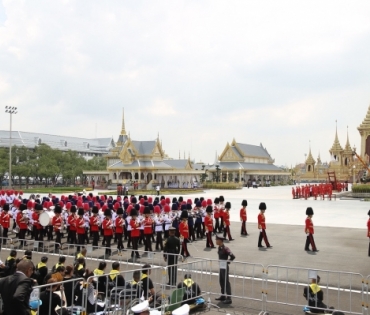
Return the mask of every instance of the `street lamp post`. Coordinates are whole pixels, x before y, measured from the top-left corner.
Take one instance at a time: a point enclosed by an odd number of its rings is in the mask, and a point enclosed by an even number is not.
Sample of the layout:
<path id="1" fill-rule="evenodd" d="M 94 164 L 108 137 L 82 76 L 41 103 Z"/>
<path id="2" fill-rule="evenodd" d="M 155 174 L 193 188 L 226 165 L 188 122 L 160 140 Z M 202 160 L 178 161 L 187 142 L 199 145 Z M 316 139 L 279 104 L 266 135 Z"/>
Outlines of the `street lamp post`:
<path id="1" fill-rule="evenodd" d="M 17 114 L 17 107 L 5 106 L 5 112 L 9 114 L 10 114 L 10 130 L 9 135 L 10 133 L 9 142 L 9 171 L 8 175 L 9 175 L 8 183 L 10 190 L 12 187 L 11 173 L 12 159 L 12 154 L 11 156 L 12 150 L 12 116 L 13 114 Z"/>

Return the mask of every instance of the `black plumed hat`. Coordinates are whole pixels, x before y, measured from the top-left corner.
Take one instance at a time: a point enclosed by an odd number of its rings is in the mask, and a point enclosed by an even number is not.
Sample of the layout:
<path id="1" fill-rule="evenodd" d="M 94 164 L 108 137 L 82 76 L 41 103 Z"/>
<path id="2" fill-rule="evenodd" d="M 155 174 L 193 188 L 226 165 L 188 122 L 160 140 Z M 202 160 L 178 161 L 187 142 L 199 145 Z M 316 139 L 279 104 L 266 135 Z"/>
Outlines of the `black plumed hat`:
<path id="1" fill-rule="evenodd" d="M 188 219 L 188 212 L 185 210 L 183 210 L 181 214 L 181 219 Z"/>
<path id="2" fill-rule="evenodd" d="M 247 200 L 243 200 L 241 204 L 243 207 L 247 206 L 248 205 Z"/>
<path id="3" fill-rule="evenodd" d="M 78 209 L 78 213 L 76 213 L 80 216 L 83 216 L 84 214 L 84 209 L 80 208 Z"/>
<path id="4" fill-rule="evenodd" d="M 222 196 L 219 197 L 219 202 L 224 202 L 224 197 Z"/>
<path id="5" fill-rule="evenodd" d="M 220 201 L 218 197 L 217 196 L 214 200 L 215 205 L 216 204 L 219 204 Z"/>
<path id="6" fill-rule="evenodd" d="M 178 199 L 179 204 L 180 203 L 183 202 L 183 197 L 181 195 Z"/>
<path id="7" fill-rule="evenodd" d="M 231 209 L 231 203 L 230 202 L 226 202 L 225 207 L 225 209 Z"/>
<path id="8" fill-rule="evenodd" d="M 62 210 L 60 205 L 56 205 L 54 209 L 54 213 L 60 213 L 58 214 L 62 213 Z"/>
<path id="9" fill-rule="evenodd" d="M 92 213 L 95 214 L 99 213 L 99 210 L 97 206 L 93 206 L 92 209 Z"/>
<path id="10" fill-rule="evenodd" d="M 132 216 L 137 216 L 138 214 L 137 210 L 135 209 L 131 209 L 130 214 Z"/>
<path id="11" fill-rule="evenodd" d="M 265 203 L 263 202 L 261 202 L 259 206 L 259 209 L 262 210 L 266 210 L 267 208 Z"/>
<path id="12" fill-rule="evenodd" d="M 76 213 L 77 211 L 77 209 L 75 205 L 72 205 L 70 211 L 72 213 Z"/>
<path id="13" fill-rule="evenodd" d="M 118 208 L 117 211 L 117 215 L 123 215 L 124 212 L 122 208 Z"/>
<path id="14" fill-rule="evenodd" d="M 106 209 L 104 212 L 104 216 L 111 216 L 111 210 L 110 209 Z"/>
<path id="15" fill-rule="evenodd" d="M 144 209 L 144 212 L 142 213 L 146 214 L 150 214 L 150 210 L 149 207 L 146 206 Z"/>
<path id="16" fill-rule="evenodd" d="M 309 206 L 306 210 L 306 215 L 313 215 L 314 213 L 312 208 L 310 207 Z"/>
<path id="17" fill-rule="evenodd" d="M 213 207 L 209 205 L 208 207 L 207 205 L 206 212 L 208 213 L 212 213 L 213 211 Z"/>

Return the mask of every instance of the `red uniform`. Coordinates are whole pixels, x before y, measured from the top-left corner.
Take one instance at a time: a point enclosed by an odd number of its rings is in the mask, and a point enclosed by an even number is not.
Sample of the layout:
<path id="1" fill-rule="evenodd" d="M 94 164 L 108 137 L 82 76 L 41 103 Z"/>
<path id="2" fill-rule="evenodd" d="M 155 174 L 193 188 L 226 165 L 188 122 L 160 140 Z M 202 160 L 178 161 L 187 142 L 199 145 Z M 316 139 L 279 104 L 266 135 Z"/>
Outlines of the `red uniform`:
<path id="1" fill-rule="evenodd" d="M 23 215 L 20 211 L 17 215 L 16 221 L 18 226 L 19 226 L 20 230 L 27 230 L 28 226 L 27 225 L 27 221 L 22 221 Z"/>
<path id="2" fill-rule="evenodd" d="M 90 228 L 91 232 L 98 232 L 99 230 L 99 226 L 98 224 L 99 220 L 98 216 L 91 216 L 89 221 L 90 223 Z"/>
<path id="3" fill-rule="evenodd" d="M 368 231 L 367 230 L 367 235 L 370 239 L 370 218 L 367 223 L 367 227 Z"/>
<path id="4" fill-rule="evenodd" d="M 131 229 L 132 227 L 131 232 L 131 237 L 139 237 L 140 235 L 140 224 L 135 220 L 131 219 L 130 223 Z"/>
<path id="5" fill-rule="evenodd" d="M 39 212 L 38 214 L 35 210 L 32 215 L 33 224 L 34 228 L 38 229 L 36 230 L 41 230 L 43 228 L 39 222 Z"/>
<path id="6" fill-rule="evenodd" d="M 188 239 L 189 237 L 189 229 L 187 221 L 182 221 L 179 226 L 179 227 L 180 237 L 181 235 L 184 239 Z"/>
<path id="7" fill-rule="evenodd" d="M 77 234 L 84 234 L 85 236 L 85 223 L 84 219 L 79 217 L 80 218 L 77 218 L 76 222 Z"/>
<path id="8" fill-rule="evenodd" d="M 213 231 L 213 221 L 212 216 L 208 216 L 208 214 L 205 218 L 205 222 L 204 220 L 205 224 L 206 230 L 208 232 L 210 232 L 210 235 Z"/>
<path id="9" fill-rule="evenodd" d="M 0 216 L 0 223 L 4 229 L 5 227 L 7 230 L 10 226 L 10 217 L 8 213 L 4 211 L 3 211 Z"/>
<path id="10" fill-rule="evenodd" d="M 242 208 L 240 211 L 240 218 L 242 221 L 246 221 L 247 219 L 247 212 L 245 208 Z"/>
<path id="11" fill-rule="evenodd" d="M 75 231 L 77 230 L 76 223 L 76 218 L 74 214 L 70 214 L 72 215 L 68 216 L 68 220 L 67 220 L 68 222 L 70 231 Z"/>
<path id="12" fill-rule="evenodd" d="M 240 209 L 240 220 L 242 221 L 241 230 L 241 235 L 248 235 L 246 228 L 247 215 L 247 211 L 244 207 Z"/>
<path id="13" fill-rule="evenodd" d="M 115 225 L 116 229 L 115 228 L 116 233 L 120 233 L 119 234 L 123 233 L 123 231 L 124 219 L 120 217 L 117 217 L 115 221 Z"/>
<path id="14" fill-rule="evenodd" d="M 224 237 L 226 237 L 226 233 L 228 235 L 228 239 L 231 240 L 233 240 L 231 235 L 230 232 L 230 214 L 228 210 L 224 210 L 226 211 L 223 211 L 224 230 Z"/>
<path id="15" fill-rule="evenodd" d="M 258 218 L 258 227 L 259 229 L 263 229 L 265 230 L 266 228 L 265 217 L 263 213 L 259 213 Z"/>
<path id="16" fill-rule="evenodd" d="M 314 227 L 312 219 L 309 217 L 307 217 L 305 221 L 305 232 L 307 236 L 306 240 L 305 249 L 307 251 L 309 251 L 309 245 L 311 244 L 312 251 L 317 251 L 313 236 L 314 232 Z"/>
<path id="17" fill-rule="evenodd" d="M 153 221 L 149 216 L 148 218 L 144 218 L 143 222 L 142 223 L 144 226 L 144 233 L 145 235 L 152 234 L 153 234 Z"/>
<path id="18" fill-rule="evenodd" d="M 105 219 L 103 222 L 102 227 L 104 232 L 104 236 L 112 236 L 113 234 L 113 228 L 112 226 L 113 222 L 109 219 Z"/>
<path id="19" fill-rule="evenodd" d="M 60 232 L 60 229 L 62 225 L 62 219 L 59 215 L 59 217 L 54 216 L 52 220 L 52 224 L 54 228 L 55 233 L 56 232 Z"/>

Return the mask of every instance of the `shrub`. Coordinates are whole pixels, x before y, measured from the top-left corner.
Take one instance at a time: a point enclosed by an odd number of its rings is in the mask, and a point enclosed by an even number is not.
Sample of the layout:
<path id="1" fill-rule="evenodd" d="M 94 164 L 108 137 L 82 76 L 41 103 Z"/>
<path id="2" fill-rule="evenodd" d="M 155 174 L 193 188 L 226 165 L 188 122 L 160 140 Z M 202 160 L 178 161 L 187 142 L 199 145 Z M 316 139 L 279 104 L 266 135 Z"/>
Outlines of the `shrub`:
<path id="1" fill-rule="evenodd" d="M 368 184 L 356 184 L 358 185 L 353 185 L 352 188 L 352 192 L 355 193 L 370 193 L 370 185 Z"/>
<path id="2" fill-rule="evenodd" d="M 238 189 L 242 188 L 241 185 L 240 185 L 236 183 L 204 183 L 202 187 L 205 189 L 218 189 L 225 190 Z"/>

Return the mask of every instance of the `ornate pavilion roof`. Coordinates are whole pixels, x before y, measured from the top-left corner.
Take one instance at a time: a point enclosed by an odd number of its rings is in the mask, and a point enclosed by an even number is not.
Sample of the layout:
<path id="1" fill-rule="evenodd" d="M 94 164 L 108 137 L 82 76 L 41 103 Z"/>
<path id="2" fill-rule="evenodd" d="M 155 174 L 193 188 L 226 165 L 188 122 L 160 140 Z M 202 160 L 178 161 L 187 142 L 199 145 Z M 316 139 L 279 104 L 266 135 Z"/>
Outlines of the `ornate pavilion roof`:
<path id="1" fill-rule="evenodd" d="M 367 129 L 369 130 L 370 128 L 370 107 L 369 105 L 368 110 L 366 116 L 363 121 L 361 125 L 357 128 L 359 131 Z"/>
<path id="2" fill-rule="evenodd" d="M 342 148 L 338 139 L 337 131 L 337 127 L 336 126 L 336 130 L 334 142 L 332 146 L 332 147 L 329 152 L 331 153 L 334 152 L 339 152 L 343 151 L 343 148 Z"/>

